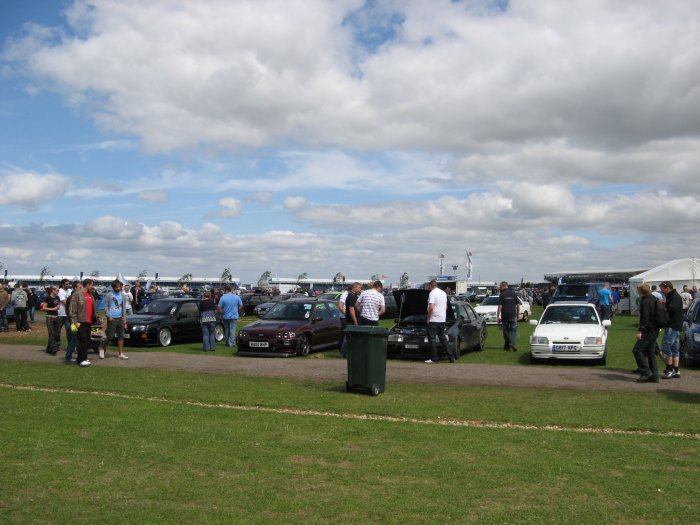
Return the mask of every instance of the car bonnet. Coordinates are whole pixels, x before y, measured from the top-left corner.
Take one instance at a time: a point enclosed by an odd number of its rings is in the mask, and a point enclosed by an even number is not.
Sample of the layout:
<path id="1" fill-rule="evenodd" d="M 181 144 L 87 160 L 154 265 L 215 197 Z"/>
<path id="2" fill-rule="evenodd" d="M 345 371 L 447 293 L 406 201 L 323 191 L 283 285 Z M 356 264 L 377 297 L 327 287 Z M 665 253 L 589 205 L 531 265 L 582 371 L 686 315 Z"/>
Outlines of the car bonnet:
<path id="1" fill-rule="evenodd" d="M 425 289 L 408 289 L 406 290 L 394 290 L 393 293 L 399 312 L 399 317 L 402 319 L 410 315 L 423 314 L 427 314 L 428 304 L 428 299 L 430 291 Z M 449 303 L 448 297 L 447 321 L 455 321 L 454 311 Z"/>

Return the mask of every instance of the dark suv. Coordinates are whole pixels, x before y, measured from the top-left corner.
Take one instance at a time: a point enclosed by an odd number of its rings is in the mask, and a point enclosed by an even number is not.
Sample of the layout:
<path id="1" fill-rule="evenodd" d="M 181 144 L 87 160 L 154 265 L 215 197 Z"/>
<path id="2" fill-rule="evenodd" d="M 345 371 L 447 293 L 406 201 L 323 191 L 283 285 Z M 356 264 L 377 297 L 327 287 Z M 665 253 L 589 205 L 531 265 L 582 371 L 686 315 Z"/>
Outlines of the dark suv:
<path id="1" fill-rule="evenodd" d="M 572 283 L 570 284 L 562 284 L 558 285 L 552 297 L 550 302 L 571 301 L 579 301 L 591 303 L 598 303 L 598 291 L 603 287 L 603 283 Z"/>

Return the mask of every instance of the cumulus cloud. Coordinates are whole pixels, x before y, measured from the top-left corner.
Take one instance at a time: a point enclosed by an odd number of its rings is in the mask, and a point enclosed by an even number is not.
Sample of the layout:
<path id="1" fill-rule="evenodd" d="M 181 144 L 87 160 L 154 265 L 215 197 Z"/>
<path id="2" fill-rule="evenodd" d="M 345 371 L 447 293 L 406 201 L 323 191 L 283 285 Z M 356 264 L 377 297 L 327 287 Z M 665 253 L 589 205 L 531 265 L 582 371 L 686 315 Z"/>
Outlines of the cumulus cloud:
<path id="1" fill-rule="evenodd" d="M 62 197 L 66 192 L 69 182 L 68 178 L 60 175 L 52 174 L 22 173 L 13 173 L 0 178 L 0 192 L 4 204 L 15 205 L 28 210 L 34 210 L 43 202 Z"/>
<path id="2" fill-rule="evenodd" d="M 233 218 L 241 216 L 242 209 L 240 200 L 230 197 L 219 199 L 219 205 L 221 209 L 218 214 L 222 217 L 229 218 Z"/>
<path id="3" fill-rule="evenodd" d="M 289 210 L 293 210 L 298 209 L 304 207 L 306 201 L 305 201 L 304 197 L 298 196 L 291 196 L 284 199 L 284 207 Z"/>

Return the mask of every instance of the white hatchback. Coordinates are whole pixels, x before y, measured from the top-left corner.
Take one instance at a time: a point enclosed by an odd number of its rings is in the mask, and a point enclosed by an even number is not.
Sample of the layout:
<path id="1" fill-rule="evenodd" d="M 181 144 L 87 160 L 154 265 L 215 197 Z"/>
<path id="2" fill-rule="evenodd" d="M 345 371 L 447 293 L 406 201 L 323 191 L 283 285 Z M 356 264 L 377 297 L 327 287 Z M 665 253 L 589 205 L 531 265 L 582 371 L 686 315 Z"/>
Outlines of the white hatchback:
<path id="1" fill-rule="evenodd" d="M 497 313 L 499 301 L 499 295 L 491 295 L 493 296 L 488 296 L 477 306 L 473 309 L 479 314 L 482 315 L 488 324 L 497 324 Z M 530 303 L 524 300 L 518 296 L 519 308 L 518 321 L 527 321 L 532 313 Z"/>
<path id="2" fill-rule="evenodd" d="M 539 321 L 531 319 L 530 324 L 537 327 L 530 338 L 531 351 L 530 356 L 532 364 L 545 359 L 578 360 L 595 360 L 598 364 L 605 365 L 607 354 L 607 329 L 611 324 L 610 320 L 601 321 L 597 311 L 593 304 L 577 302 L 559 302 L 548 305 Z"/>

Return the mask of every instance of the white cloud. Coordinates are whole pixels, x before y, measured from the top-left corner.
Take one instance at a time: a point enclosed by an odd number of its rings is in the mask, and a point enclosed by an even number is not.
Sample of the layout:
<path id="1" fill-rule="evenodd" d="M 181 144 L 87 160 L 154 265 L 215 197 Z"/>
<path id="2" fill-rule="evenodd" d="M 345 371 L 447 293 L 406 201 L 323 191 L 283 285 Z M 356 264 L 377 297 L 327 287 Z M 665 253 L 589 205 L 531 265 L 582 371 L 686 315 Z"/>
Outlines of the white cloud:
<path id="1" fill-rule="evenodd" d="M 142 191 L 137 194 L 137 198 L 140 200 L 150 202 L 168 202 L 168 194 L 166 191 L 150 190 L 148 191 Z"/>
<path id="2" fill-rule="evenodd" d="M 0 193 L 4 204 L 16 205 L 29 210 L 34 210 L 41 204 L 61 197 L 65 194 L 68 186 L 68 179 L 64 176 L 53 174 L 21 173 L 13 173 L 0 178 Z"/>
<path id="3" fill-rule="evenodd" d="M 219 204 L 221 208 L 219 212 L 219 216 L 227 218 L 232 218 L 240 216 L 242 211 L 241 203 L 238 199 L 227 197 L 219 200 Z"/>
<path id="4" fill-rule="evenodd" d="M 304 207 L 306 202 L 304 197 L 298 196 L 291 196 L 284 199 L 284 205 L 285 209 L 291 210 L 295 210 Z"/>

